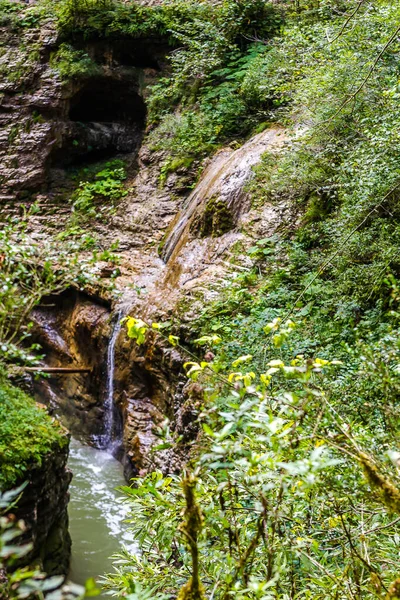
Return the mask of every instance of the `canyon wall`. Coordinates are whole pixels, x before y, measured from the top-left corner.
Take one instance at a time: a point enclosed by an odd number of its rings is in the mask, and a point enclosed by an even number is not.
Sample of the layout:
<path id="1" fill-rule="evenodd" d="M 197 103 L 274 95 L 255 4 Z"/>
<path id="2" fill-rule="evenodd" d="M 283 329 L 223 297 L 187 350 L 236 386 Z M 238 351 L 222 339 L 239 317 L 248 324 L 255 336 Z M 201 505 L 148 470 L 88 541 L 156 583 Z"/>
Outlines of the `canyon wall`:
<path id="1" fill-rule="evenodd" d="M 33 466 L 27 473 L 27 477 L 23 479 L 29 483 L 24 490 L 16 511 L 17 518 L 23 519 L 27 528 L 22 539 L 33 543 L 32 551 L 22 559 L 23 564 L 36 564 L 49 575 L 62 574 L 67 574 L 69 566 L 71 543 L 68 531 L 68 514 L 67 510 L 69 498 L 68 489 L 72 474 L 67 468 L 68 450 L 68 442 L 60 446 L 54 447 L 53 451 L 44 456 L 41 466 Z"/>

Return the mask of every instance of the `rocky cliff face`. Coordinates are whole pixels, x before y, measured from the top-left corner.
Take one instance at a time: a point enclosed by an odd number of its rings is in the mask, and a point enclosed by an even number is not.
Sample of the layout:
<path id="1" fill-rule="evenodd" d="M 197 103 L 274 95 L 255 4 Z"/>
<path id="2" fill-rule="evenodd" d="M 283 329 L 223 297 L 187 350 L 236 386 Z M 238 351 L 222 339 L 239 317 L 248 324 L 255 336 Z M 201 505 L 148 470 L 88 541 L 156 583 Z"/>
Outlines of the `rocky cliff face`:
<path id="1" fill-rule="evenodd" d="M 46 364 L 55 367 L 77 366 L 91 368 L 91 374 L 56 375 L 35 384 L 36 396 L 50 405 L 57 414 L 62 413 L 72 432 L 92 442 L 102 429 L 106 383 L 107 349 L 112 330 L 110 324 L 117 314 L 140 316 L 149 321 L 168 320 L 182 303 L 187 307 L 180 315 L 183 338 L 193 316 L 213 293 L 213 287 L 228 277 L 237 267 L 230 262 L 234 247 L 239 245 L 242 253 L 234 259 L 246 269 L 249 265 L 246 248 L 255 242 L 247 232 L 251 223 L 252 236 L 265 237 L 275 232 L 286 206 L 264 207 L 262 213 L 250 207 L 244 189 L 245 184 L 251 176 L 251 169 L 267 147 L 278 151 L 285 140 L 284 133 L 278 129 L 266 131 L 238 151 L 228 148 L 220 152 L 210 163 L 193 195 L 182 201 L 174 192 L 174 186 L 161 188 L 158 180 L 160 156 L 151 154 L 145 146 L 139 151 L 139 171 L 129 182 L 130 192 L 107 223 L 95 222 L 90 225 L 104 247 L 120 239 L 118 273 L 114 281 L 118 293 L 115 301 L 71 290 L 55 298 L 47 299 L 33 314 L 35 339 L 42 345 L 46 353 Z M 124 457 L 127 474 L 136 474 L 157 466 L 167 471 L 180 468 L 189 442 L 197 435 L 193 425 L 199 400 L 198 394 L 187 386 L 182 365 L 185 359 L 177 351 L 158 341 L 151 341 L 144 346 L 138 347 L 128 339 L 123 327 L 117 337 L 115 347 L 115 389 L 114 400 L 117 407 L 125 452 Z M 152 457 L 150 449 L 160 441 L 155 434 L 166 418 L 184 440 L 178 451 L 166 450 Z M 51 235 L 56 227 L 62 227 L 64 216 L 47 214 L 46 222 L 34 215 L 31 220 L 32 231 L 40 235 Z M 162 260 L 158 254 L 164 239 L 175 241 L 171 255 Z M 100 272 L 106 279 L 115 267 L 103 262 L 100 266 Z M 222 229 L 216 226 L 221 212 L 228 216 Z"/>
<path id="2" fill-rule="evenodd" d="M 49 378 L 33 382 L 35 396 L 42 402 L 46 403 L 51 409 L 64 423 L 73 434 L 89 441 L 102 432 L 104 393 L 106 382 L 106 364 L 107 346 L 110 333 L 109 317 L 110 311 L 106 304 L 74 290 L 69 290 L 59 296 L 44 299 L 42 305 L 33 312 L 33 336 L 42 346 L 46 354 L 46 365 L 53 367 L 76 367 L 90 370 L 90 373 L 82 372 L 68 374 L 52 374 Z"/>
<path id="3" fill-rule="evenodd" d="M 128 165 L 127 194 L 106 221 L 96 220 L 85 226 L 102 249 L 119 240 L 118 274 L 112 278 L 116 293 L 114 299 L 101 297 L 101 292 L 79 293 L 71 290 L 55 298 L 45 300 L 33 315 L 35 339 L 44 347 L 48 366 L 76 366 L 89 368 L 91 373 L 53 376 L 34 385 L 38 397 L 64 416 L 71 431 L 91 441 L 101 432 L 104 410 L 108 342 L 111 335 L 111 321 L 118 314 L 140 316 L 150 321 L 166 320 L 176 314 L 178 305 L 187 307 L 180 314 L 183 337 L 193 315 L 235 269 L 250 266 L 246 250 L 256 238 L 272 235 L 287 207 L 265 205 L 262 211 L 254 210 L 249 204 L 244 185 L 252 176 L 252 168 L 266 150 L 279 151 L 286 139 L 281 128 L 267 130 L 240 146 L 223 148 L 209 161 L 196 188 L 191 194 L 187 190 L 188 173 L 184 171 L 168 175 L 165 185 L 161 186 L 159 175 L 165 156 L 151 151 L 142 140 L 146 124 L 146 87 L 164 67 L 165 46 L 157 40 L 78 40 L 77 46 L 96 64 L 93 73 L 63 83 L 51 59 L 61 42 L 50 25 L 31 34 L 36 54 L 30 67 L 18 79 L 2 78 L 0 101 L 0 163 L 3 173 L 1 202 L 4 210 L 12 210 L 13 200 L 29 196 L 40 201 L 43 210 L 30 218 L 29 229 L 36 240 L 66 229 L 70 220 L 69 194 L 66 168 L 124 154 Z M 127 472 L 136 473 L 156 465 L 170 471 L 180 467 L 182 456 L 169 450 L 152 459 L 150 450 L 157 438 L 154 431 L 167 418 L 186 444 L 196 435 L 193 427 L 200 393 L 186 384 L 180 355 L 159 341 L 151 341 L 138 349 L 121 329 L 115 344 L 115 397 L 124 444 Z M 7 51 L 2 58 L 11 70 L 20 50 L 20 40 L 8 32 Z M 103 261 L 98 273 L 107 280 L 115 270 L 113 264 Z"/>
<path id="4" fill-rule="evenodd" d="M 146 108 L 143 96 L 148 83 L 152 81 L 161 67 L 165 50 L 164 44 L 156 40 L 116 40 L 113 44 L 102 41 L 78 43 L 80 49 L 93 63 L 92 71 L 81 77 L 73 77 L 64 82 L 52 61 L 61 43 L 58 34 L 50 23 L 40 29 L 28 29 L 17 34 L 6 28 L 0 29 L 3 47 L 0 60 L 0 208 L 5 209 L 17 199 L 35 196 L 39 192 L 60 191 L 68 182 L 65 178 L 65 167 L 110 157 L 120 153 L 136 153 L 139 149 L 145 124 Z"/>
<path id="5" fill-rule="evenodd" d="M 69 499 L 68 488 L 72 476 L 66 465 L 68 457 L 68 442 L 61 446 L 55 447 L 52 452 L 45 456 L 41 465 L 32 467 L 27 474 L 28 483 L 17 506 L 16 516 L 24 521 L 27 527 L 23 539 L 34 544 L 31 552 L 22 559 L 24 564 L 38 564 L 47 574 L 64 574 L 68 573 L 71 546 L 71 542 L 68 530 L 68 517 L 67 508 Z"/>
<path id="6" fill-rule="evenodd" d="M 108 348 L 114 325 L 110 309 L 98 299 L 69 289 L 61 296 L 44 299 L 42 306 L 33 312 L 33 336 L 41 345 L 46 353 L 46 366 L 90 369 L 89 373 L 85 372 L 52 374 L 46 379 L 33 382 L 33 389 L 37 398 L 49 406 L 51 411 L 59 417 L 73 434 L 91 444 L 98 445 L 104 429 L 107 392 L 109 388 L 107 365 L 109 355 Z M 166 417 L 176 424 L 186 399 L 181 355 L 177 352 L 153 340 L 141 348 L 131 343 L 122 329 L 117 334 L 115 342 L 114 401 L 116 408 L 116 418 L 113 426 L 112 437 L 122 440 L 123 451 L 120 455 L 125 465 L 127 475 L 136 474 L 153 466 L 150 450 L 157 438 L 153 429 L 162 425 Z M 157 461 L 157 467 L 167 470 L 175 470 L 179 468 L 182 456 L 165 452 Z"/>
<path id="7" fill-rule="evenodd" d="M 131 190 L 107 225 L 92 224 L 105 245 L 117 236 L 121 241 L 119 275 L 115 280 L 119 295 L 111 305 L 95 297 L 71 291 L 43 303 L 49 305 L 34 311 L 35 336 L 46 352 L 46 364 L 53 366 L 76 366 L 92 368 L 91 374 L 59 375 L 35 385 L 37 395 L 66 417 L 68 425 L 75 434 L 82 435 L 90 442 L 101 432 L 105 400 L 107 348 L 112 332 L 110 323 L 116 314 L 139 316 L 150 322 L 165 320 L 176 314 L 178 305 L 185 304 L 186 310 L 180 313 L 183 338 L 193 316 L 213 293 L 213 286 L 228 276 L 235 267 L 230 261 L 232 250 L 238 243 L 243 249 L 237 260 L 248 266 L 245 248 L 254 242 L 246 232 L 249 225 L 256 236 L 263 237 L 274 233 L 286 206 L 267 207 L 262 215 L 249 206 L 244 186 L 251 176 L 252 168 L 267 147 L 277 152 L 286 139 L 283 130 L 266 130 L 237 151 L 229 148 L 217 154 L 206 169 L 195 191 L 182 204 L 169 188 L 160 188 L 158 181 L 158 156 L 150 155 L 144 146 L 139 153 L 139 171 L 131 183 Z M 118 410 L 120 431 L 123 441 L 126 474 L 137 474 L 156 467 L 168 471 L 179 470 L 187 455 L 188 445 L 196 436 L 195 420 L 201 400 L 200 391 L 187 384 L 183 367 L 184 356 L 155 337 L 140 347 L 128 339 L 123 327 L 115 341 L 114 401 Z M 160 441 L 155 432 L 169 419 L 171 429 L 181 436 L 182 442 L 178 449 L 162 451 L 153 456 L 150 449 Z M 209 232 L 202 224 L 209 222 L 214 226 L 221 211 L 230 216 L 223 230 L 213 226 Z M 163 239 L 173 247 L 163 261 L 157 253 Z M 102 265 L 102 272 L 107 273 L 107 265 Z"/>

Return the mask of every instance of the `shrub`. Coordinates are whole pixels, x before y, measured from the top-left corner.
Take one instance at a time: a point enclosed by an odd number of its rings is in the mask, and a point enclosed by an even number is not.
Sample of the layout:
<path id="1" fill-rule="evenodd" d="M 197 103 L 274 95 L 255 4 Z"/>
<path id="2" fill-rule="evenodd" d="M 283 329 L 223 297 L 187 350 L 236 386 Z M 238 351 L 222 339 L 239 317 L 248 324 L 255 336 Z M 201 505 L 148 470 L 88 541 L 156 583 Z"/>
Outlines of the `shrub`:
<path id="1" fill-rule="evenodd" d="M 345 368 L 323 359 L 305 359 L 299 355 L 288 363 L 269 354 L 263 372 L 250 369 L 253 357 L 247 354 L 238 357 L 227 366 L 220 362 L 219 353 L 223 340 L 215 334 L 196 339 L 198 346 L 212 347 L 215 354 L 212 362 L 197 362 L 193 355 L 185 367 L 199 394 L 198 382 L 204 383 L 200 422 L 203 432 L 196 441 L 196 451 L 182 477 L 154 472 L 123 489 L 131 509 L 131 527 L 140 546 L 140 554 L 121 553 L 116 557 L 115 572 L 108 577 L 108 584 L 124 596 L 133 593 L 138 587 L 147 589 L 148 597 L 156 600 L 167 595 L 200 600 L 211 595 L 220 600 L 235 598 L 239 600 L 286 598 L 336 599 L 379 598 L 383 589 L 394 589 L 397 579 L 397 553 L 396 514 L 400 513 L 400 484 L 397 469 L 400 454 L 395 449 L 397 430 L 378 423 L 348 420 L 345 405 L 326 396 L 320 387 L 323 371 Z M 128 335 L 139 344 L 154 342 L 155 330 L 164 340 L 168 337 L 157 324 L 148 325 L 140 319 L 127 318 Z M 265 326 L 263 334 L 272 335 L 271 342 L 279 353 L 289 341 L 295 324 L 276 320 Z M 180 444 L 167 426 L 159 431 L 161 439 L 159 450 Z M 367 356 L 364 371 L 370 374 L 378 363 Z M 179 338 L 168 336 L 175 347 Z M 375 435 L 381 426 L 381 436 Z"/>
<path id="2" fill-rule="evenodd" d="M 63 43 L 53 55 L 50 60 L 50 65 L 58 71 L 62 79 L 68 79 L 81 78 L 93 76 L 101 72 L 101 68 L 92 60 L 86 52 L 74 48 L 69 44 Z"/>
<path id="3" fill-rule="evenodd" d="M 92 217 L 98 215 L 98 210 L 96 206 L 96 202 L 106 199 L 112 202 L 122 198 L 127 194 L 123 183 L 126 178 L 125 166 L 123 161 L 117 160 L 106 163 L 102 169 L 95 174 L 94 181 L 82 181 L 72 197 L 73 207 L 74 211 Z M 105 207 L 100 207 L 100 214 L 107 212 L 113 207 L 108 203 Z"/>
<path id="4" fill-rule="evenodd" d="M 37 208 L 34 204 L 23 218 L 5 224 L 0 233 L 1 252 L 0 261 L 0 363 L 8 365 L 13 364 L 37 364 L 40 347 L 30 341 L 30 329 L 29 314 L 44 296 L 60 292 L 71 286 L 80 286 L 96 281 L 93 257 L 83 258 L 79 254 L 80 244 L 73 241 L 64 241 L 61 245 L 59 240 L 50 238 L 36 242 L 26 232 L 30 214 L 36 212 Z"/>

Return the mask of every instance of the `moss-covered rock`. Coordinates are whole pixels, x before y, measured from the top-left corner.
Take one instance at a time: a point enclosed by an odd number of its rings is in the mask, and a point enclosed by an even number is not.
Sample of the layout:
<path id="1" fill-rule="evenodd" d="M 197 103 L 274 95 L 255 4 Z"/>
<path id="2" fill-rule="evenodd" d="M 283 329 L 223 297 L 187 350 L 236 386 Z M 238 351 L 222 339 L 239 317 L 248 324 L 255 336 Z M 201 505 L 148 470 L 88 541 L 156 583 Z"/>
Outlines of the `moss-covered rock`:
<path id="1" fill-rule="evenodd" d="M 234 221 L 232 213 L 224 200 L 212 197 L 207 203 L 203 214 L 200 221 L 200 233 L 201 237 L 218 237 L 231 230 L 234 225 Z"/>
<path id="2" fill-rule="evenodd" d="M 18 481 L 24 478 L 28 470 L 34 467 L 40 467 L 46 455 L 53 452 L 55 448 L 64 448 L 68 446 L 68 437 L 62 426 L 24 392 L 9 384 L 4 377 L 0 379 L 0 488 L 7 489 L 13 486 Z"/>
<path id="3" fill-rule="evenodd" d="M 49 574 L 64 574 L 68 572 L 71 544 L 68 528 L 68 488 L 71 478 L 71 474 L 67 467 L 69 444 L 69 433 L 25 392 L 9 384 L 3 374 L 0 378 L 0 489 L 8 490 L 25 482 L 26 486 L 14 510 L 17 518 L 23 520 L 27 526 L 20 543 L 32 542 L 32 550 L 19 561 L 18 566 L 37 564 Z"/>

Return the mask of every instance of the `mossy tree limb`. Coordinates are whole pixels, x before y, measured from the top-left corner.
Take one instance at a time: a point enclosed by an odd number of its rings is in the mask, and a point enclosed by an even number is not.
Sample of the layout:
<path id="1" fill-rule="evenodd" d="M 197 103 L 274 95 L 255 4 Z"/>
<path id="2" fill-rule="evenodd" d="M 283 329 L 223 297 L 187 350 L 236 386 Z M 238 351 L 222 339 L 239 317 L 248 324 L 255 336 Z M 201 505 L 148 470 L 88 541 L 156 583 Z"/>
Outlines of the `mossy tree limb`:
<path id="1" fill-rule="evenodd" d="M 181 589 L 176 600 L 205 600 L 205 597 L 199 574 L 199 557 L 198 538 L 203 525 L 203 518 L 200 507 L 197 503 L 195 494 L 196 480 L 193 475 L 187 474 L 183 482 L 183 489 L 186 505 L 184 512 L 184 520 L 180 527 L 186 538 L 191 555 L 192 563 L 192 574 L 190 579 Z"/>

